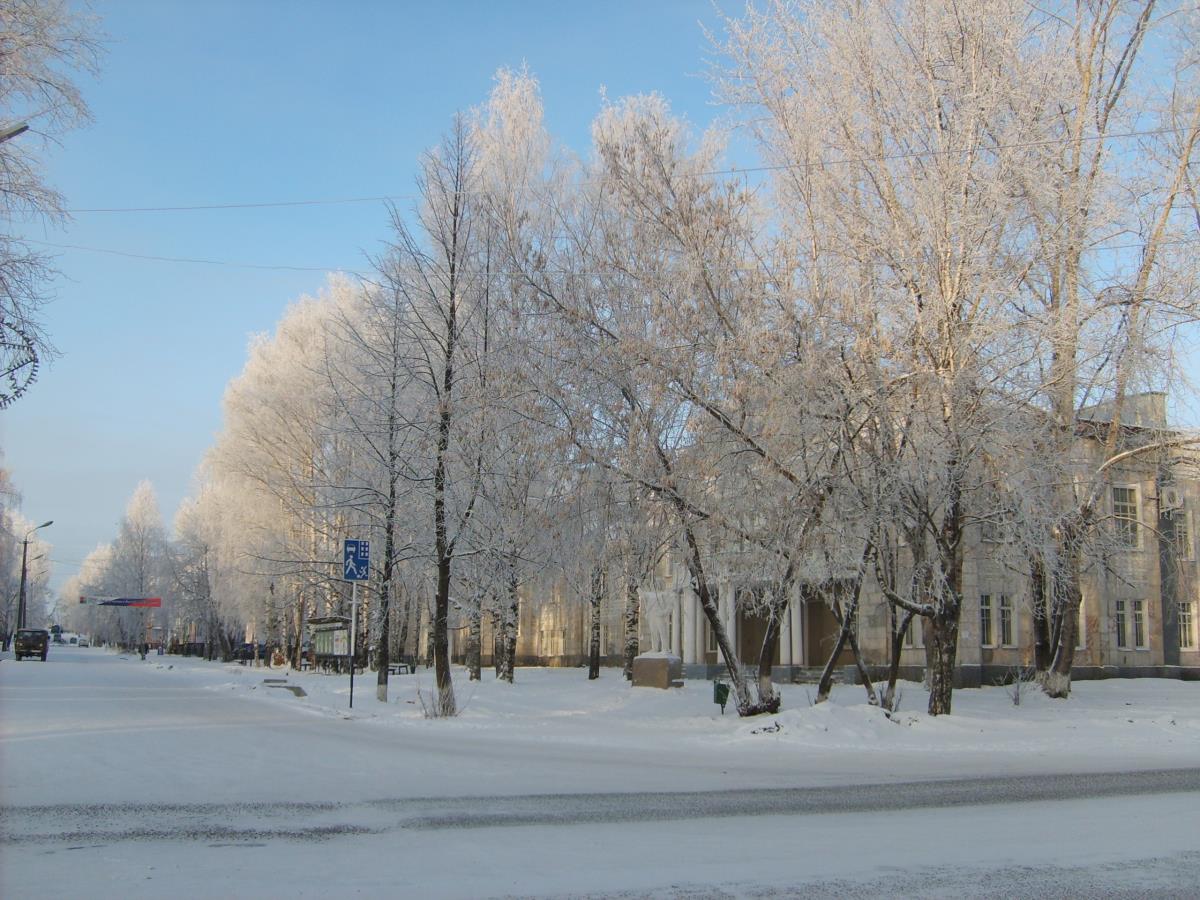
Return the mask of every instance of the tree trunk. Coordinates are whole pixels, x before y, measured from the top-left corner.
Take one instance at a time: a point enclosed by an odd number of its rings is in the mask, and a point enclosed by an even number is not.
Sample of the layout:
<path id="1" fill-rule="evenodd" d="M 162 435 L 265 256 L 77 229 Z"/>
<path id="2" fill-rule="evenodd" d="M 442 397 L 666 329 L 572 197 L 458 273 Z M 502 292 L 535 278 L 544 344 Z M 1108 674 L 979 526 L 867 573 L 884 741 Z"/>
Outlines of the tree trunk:
<path id="1" fill-rule="evenodd" d="M 470 681 L 481 681 L 482 629 L 482 613 L 481 604 L 478 597 L 476 604 L 470 612 L 468 628 L 466 657 Z"/>
<path id="2" fill-rule="evenodd" d="M 449 598 L 451 574 L 451 558 L 444 554 L 438 561 L 437 583 L 432 631 L 433 657 L 437 690 L 436 715 L 440 717 L 454 716 L 457 712 L 450 667 L 448 626 Z"/>
<path id="3" fill-rule="evenodd" d="M 953 683 L 955 670 L 958 632 L 958 609 L 946 609 L 929 618 L 929 653 L 930 667 L 928 672 L 929 694 L 928 713 L 932 716 L 951 714 Z"/>
<path id="4" fill-rule="evenodd" d="M 297 669 L 301 668 L 301 659 L 303 651 L 303 635 L 305 623 L 305 605 L 302 592 L 297 592 L 297 596 L 294 609 L 295 641 L 291 649 L 292 662 L 293 668 Z"/>
<path id="5" fill-rule="evenodd" d="M 895 691 L 902 654 L 904 637 L 910 627 L 915 614 L 906 610 L 897 627 L 895 623 L 897 613 L 896 608 L 891 606 L 891 615 L 893 626 L 890 637 L 888 676 L 885 691 L 880 705 L 890 713 L 895 711 L 896 696 Z"/>
<path id="6" fill-rule="evenodd" d="M 601 609 L 604 586 L 603 571 L 597 568 L 593 571 L 592 578 L 590 604 L 590 630 L 588 680 L 595 680 L 599 678 L 600 672 L 601 642 Z"/>
<path id="7" fill-rule="evenodd" d="M 414 637 L 414 620 L 418 618 L 419 606 L 415 603 L 413 593 L 406 589 L 404 593 L 404 597 L 400 622 L 400 632 L 397 642 L 397 651 L 400 656 L 406 655 L 411 644 L 413 650 L 412 657 L 415 664 L 418 660 L 420 655 L 419 640 L 419 621 L 417 624 L 416 633 Z"/>
<path id="8" fill-rule="evenodd" d="M 632 681 L 633 662 L 639 652 L 640 591 L 637 578 L 630 574 L 627 581 L 626 602 L 624 617 L 624 641 L 623 654 L 624 660 L 623 673 L 626 680 Z"/>
<path id="9" fill-rule="evenodd" d="M 1054 646 L 1054 656 L 1050 666 L 1043 677 L 1043 690 L 1051 698 L 1064 699 L 1070 696 L 1071 676 L 1077 639 L 1077 619 L 1081 598 L 1079 550 L 1071 547 L 1064 552 L 1070 553 L 1054 571 L 1053 580 L 1054 616 L 1057 634 Z"/>
<path id="10" fill-rule="evenodd" d="M 764 712 L 778 712 L 781 700 L 780 695 L 776 692 L 771 679 L 774 652 L 779 633 L 782 616 L 786 614 L 787 602 L 785 597 L 782 602 L 782 608 L 772 607 L 768 620 L 759 654 L 757 670 L 760 703 L 764 706 Z"/>
<path id="11" fill-rule="evenodd" d="M 502 660 L 499 678 L 510 683 L 514 683 L 518 625 L 519 619 L 519 587 L 514 569 L 510 573 L 508 589 L 508 604 L 504 620 L 504 627 L 502 635 Z"/>
<path id="12" fill-rule="evenodd" d="M 503 655 L 505 643 L 503 638 L 504 630 L 504 615 L 498 605 L 492 615 L 492 659 L 495 676 L 499 678 L 503 669 Z M 494 598 L 498 603 L 498 598 Z"/>
<path id="13" fill-rule="evenodd" d="M 395 409 L 398 387 L 396 374 L 393 368 L 390 386 L 391 406 L 388 417 L 388 504 L 384 521 L 385 539 L 379 591 L 379 607 L 376 614 L 379 623 L 377 671 L 377 701 L 386 703 L 388 698 L 388 685 L 390 654 L 390 631 L 392 587 L 395 570 L 396 549 L 395 544 L 395 521 L 398 502 L 399 454 L 397 447 L 397 426 Z"/>
<path id="14" fill-rule="evenodd" d="M 819 704 L 828 700 L 832 687 L 833 673 L 839 657 L 843 651 L 849 638 L 850 630 L 853 626 L 853 619 L 851 615 L 842 616 L 836 596 L 826 600 L 840 626 L 838 637 L 832 651 L 827 659 L 818 683 L 817 692 L 815 703 Z"/>
<path id="15" fill-rule="evenodd" d="M 857 670 L 861 679 L 868 698 L 869 705 L 874 706 L 879 705 L 879 700 L 863 658 L 853 628 L 849 632 L 848 637 Z"/>
<path id="16" fill-rule="evenodd" d="M 1040 679 L 1048 672 L 1052 659 L 1052 648 L 1050 638 L 1050 624 L 1047 606 L 1047 593 L 1045 564 L 1041 558 L 1032 560 L 1031 585 L 1032 623 L 1034 642 L 1034 659 L 1035 669 Z"/>
<path id="17" fill-rule="evenodd" d="M 701 551 L 693 530 L 685 518 L 686 510 L 680 510 L 688 556 L 687 563 L 701 606 L 708 620 L 729 675 L 739 716 L 746 717 L 769 711 L 762 708 L 751 698 L 745 675 L 741 667 L 720 617 L 717 603 L 711 591 L 705 571 Z"/>

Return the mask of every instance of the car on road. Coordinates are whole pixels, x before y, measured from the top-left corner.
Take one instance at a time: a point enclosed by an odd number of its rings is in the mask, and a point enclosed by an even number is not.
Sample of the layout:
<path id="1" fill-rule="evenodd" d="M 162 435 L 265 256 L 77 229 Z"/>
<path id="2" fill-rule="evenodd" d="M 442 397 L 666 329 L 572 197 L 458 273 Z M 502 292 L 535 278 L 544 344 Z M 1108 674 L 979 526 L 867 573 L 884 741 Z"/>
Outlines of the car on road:
<path id="1" fill-rule="evenodd" d="M 14 641 L 14 651 L 16 660 L 19 661 L 28 656 L 39 656 L 42 661 L 46 661 L 50 637 L 49 632 L 44 629 L 18 629 Z"/>
<path id="2" fill-rule="evenodd" d="M 84 648 L 89 647 L 89 642 L 87 638 L 80 638 L 78 641 L 78 647 Z"/>

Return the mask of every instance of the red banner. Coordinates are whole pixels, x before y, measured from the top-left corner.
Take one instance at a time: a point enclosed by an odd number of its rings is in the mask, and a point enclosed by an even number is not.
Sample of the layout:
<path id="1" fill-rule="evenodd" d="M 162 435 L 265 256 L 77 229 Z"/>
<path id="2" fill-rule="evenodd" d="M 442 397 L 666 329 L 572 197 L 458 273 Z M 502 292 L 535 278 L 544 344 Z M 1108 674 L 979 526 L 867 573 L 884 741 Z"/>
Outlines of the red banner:
<path id="1" fill-rule="evenodd" d="M 111 598 L 87 596 L 80 596 L 79 600 L 80 604 L 140 608 L 161 608 L 162 602 L 160 597 L 146 598 Z"/>

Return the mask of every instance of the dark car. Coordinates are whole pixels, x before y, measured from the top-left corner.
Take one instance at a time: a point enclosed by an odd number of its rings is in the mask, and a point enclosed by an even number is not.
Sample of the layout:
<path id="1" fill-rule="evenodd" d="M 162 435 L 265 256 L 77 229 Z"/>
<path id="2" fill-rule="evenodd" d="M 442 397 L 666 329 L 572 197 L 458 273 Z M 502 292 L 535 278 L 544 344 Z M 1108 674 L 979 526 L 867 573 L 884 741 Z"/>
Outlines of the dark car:
<path id="1" fill-rule="evenodd" d="M 39 656 L 42 661 L 46 661 L 50 637 L 49 632 L 44 629 L 19 629 L 16 634 L 14 641 L 14 649 L 15 657 L 18 661 L 28 656 Z"/>

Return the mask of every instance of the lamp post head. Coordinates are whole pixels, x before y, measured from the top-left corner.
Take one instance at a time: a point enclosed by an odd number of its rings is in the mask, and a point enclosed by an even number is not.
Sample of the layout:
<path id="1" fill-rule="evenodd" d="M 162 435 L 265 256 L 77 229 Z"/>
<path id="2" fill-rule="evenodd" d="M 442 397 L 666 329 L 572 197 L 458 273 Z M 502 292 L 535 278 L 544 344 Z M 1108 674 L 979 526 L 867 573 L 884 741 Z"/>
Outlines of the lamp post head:
<path id="1" fill-rule="evenodd" d="M 36 531 L 49 526 L 53 524 L 53 520 L 49 520 L 29 530 L 26 535 L 26 541 L 28 541 L 30 536 Z"/>
<path id="2" fill-rule="evenodd" d="M 15 125 L 0 128 L 0 144 L 23 133 L 29 130 L 28 123 L 20 123 Z"/>

